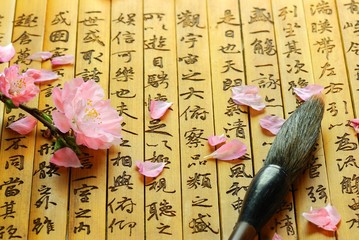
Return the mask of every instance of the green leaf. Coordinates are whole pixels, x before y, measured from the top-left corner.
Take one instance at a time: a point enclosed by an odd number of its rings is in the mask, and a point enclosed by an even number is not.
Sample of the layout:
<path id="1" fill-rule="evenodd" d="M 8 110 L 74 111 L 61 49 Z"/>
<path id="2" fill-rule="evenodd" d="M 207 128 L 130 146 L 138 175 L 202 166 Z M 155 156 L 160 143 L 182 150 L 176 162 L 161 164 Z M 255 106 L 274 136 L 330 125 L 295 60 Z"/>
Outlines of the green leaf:
<path id="1" fill-rule="evenodd" d="M 41 115 L 45 121 L 46 120 L 48 123 L 52 124 L 53 121 L 51 116 L 50 116 L 43 112 L 41 112 Z"/>
<path id="2" fill-rule="evenodd" d="M 6 98 L 4 102 L 6 108 L 6 112 L 7 114 L 10 113 L 13 108 L 17 108 L 19 107 L 15 106 L 11 99 Z"/>
<path id="3" fill-rule="evenodd" d="M 54 151 L 56 151 L 66 146 L 66 143 L 64 139 L 62 138 L 58 138 L 55 143 L 54 147 Z"/>

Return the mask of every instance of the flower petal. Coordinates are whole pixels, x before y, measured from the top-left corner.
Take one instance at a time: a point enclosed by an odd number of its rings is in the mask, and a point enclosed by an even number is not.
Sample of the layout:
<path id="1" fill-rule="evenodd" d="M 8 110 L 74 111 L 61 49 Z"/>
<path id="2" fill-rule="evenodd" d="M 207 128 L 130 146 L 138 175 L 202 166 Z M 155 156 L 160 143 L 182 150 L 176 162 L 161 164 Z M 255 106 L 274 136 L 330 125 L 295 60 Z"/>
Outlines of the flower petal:
<path id="1" fill-rule="evenodd" d="M 44 61 L 51 58 L 53 54 L 52 53 L 47 51 L 42 51 L 44 52 L 37 52 L 29 56 L 28 59 L 30 59 L 36 61 Z"/>
<path id="2" fill-rule="evenodd" d="M 75 59 L 74 56 L 74 55 L 63 55 L 65 56 L 61 56 L 52 58 L 51 62 L 53 66 L 65 65 L 74 64 Z"/>
<path id="3" fill-rule="evenodd" d="M 211 158 L 215 158 L 221 160 L 232 160 L 237 159 L 241 157 L 246 153 L 247 149 L 246 145 L 237 139 L 233 139 L 233 140 L 223 145 L 215 151 L 209 155 L 204 157 L 206 159 Z"/>
<path id="4" fill-rule="evenodd" d="M 265 129 L 269 131 L 273 134 L 276 135 L 279 131 L 285 121 L 284 119 L 277 116 L 272 115 L 268 115 L 260 119 L 260 126 Z"/>
<path id="5" fill-rule="evenodd" d="M 28 116 L 26 117 L 21 119 L 10 124 L 8 127 L 9 128 L 19 133 L 20 134 L 25 135 L 31 132 L 35 127 L 37 123 L 37 121 L 34 117 L 30 116 Z"/>
<path id="6" fill-rule="evenodd" d="M 308 212 L 305 212 L 302 214 L 304 218 L 313 223 L 319 227 L 329 231 L 336 231 L 337 229 L 336 225 L 340 222 L 341 218 L 339 214 L 335 208 L 329 204 L 326 207 L 317 209 L 312 209 Z"/>
<path id="7" fill-rule="evenodd" d="M 283 240 L 281 236 L 279 234 L 275 233 L 274 234 L 272 240 Z"/>
<path id="8" fill-rule="evenodd" d="M 10 44 L 9 44 L 5 46 L 4 47 L 0 46 L 0 63 L 5 62 L 7 62 L 11 60 L 14 56 L 16 52 L 15 53 L 15 49 L 12 44 L 11 42 Z"/>
<path id="9" fill-rule="evenodd" d="M 221 143 L 222 143 L 226 142 L 227 138 L 223 136 L 225 135 L 223 134 L 219 136 L 213 135 L 215 136 L 211 136 L 208 138 L 208 142 L 211 146 L 215 146 Z"/>
<path id="10" fill-rule="evenodd" d="M 322 90 L 324 90 L 324 87 L 316 84 L 310 84 L 303 88 L 293 88 L 294 91 L 298 97 L 304 101 L 306 101 L 312 96 L 321 93 Z"/>
<path id="11" fill-rule="evenodd" d="M 47 81 L 54 80 L 58 79 L 60 77 L 55 72 L 43 69 L 39 70 L 35 69 L 29 69 L 23 74 L 26 76 L 32 77 L 33 78 L 35 83 Z"/>
<path id="12" fill-rule="evenodd" d="M 71 127 L 71 126 L 68 120 L 64 114 L 56 110 L 55 109 L 52 113 L 52 115 L 53 121 L 55 125 L 61 132 L 65 133 L 69 131 Z"/>
<path id="13" fill-rule="evenodd" d="M 158 162 L 160 163 L 154 162 L 156 163 L 148 161 L 144 162 L 136 161 L 136 166 L 138 167 L 138 171 L 143 175 L 147 177 L 156 177 L 163 171 L 165 164 L 164 162 Z"/>
<path id="14" fill-rule="evenodd" d="M 232 87 L 232 98 L 235 103 L 241 105 L 245 105 L 251 107 L 256 110 L 259 111 L 265 108 L 265 104 L 263 102 L 262 97 L 258 95 L 259 90 L 258 87 L 254 86 L 240 86 L 236 87 Z"/>
<path id="15" fill-rule="evenodd" d="M 166 112 L 171 106 L 173 104 L 172 102 L 168 102 L 162 101 L 151 100 L 150 105 L 150 115 L 152 119 L 160 119 Z"/>
<path id="16" fill-rule="evenodd" d="M 58 166 L 68 167 L 72 167 L 77 168 L 82 167 L 81 163 L 78 157 L 74 151 L 71 148 L 65 147 L 56 151 L 53 155 L 50 161 L 52 163 Z"/>
<path id="17" fill-rule="evenodd" d="M 359 119 L 352 119 L 351 121 L 350 119 L 350 124 L 354 129 L 356 133 L 359 133 Z"/>

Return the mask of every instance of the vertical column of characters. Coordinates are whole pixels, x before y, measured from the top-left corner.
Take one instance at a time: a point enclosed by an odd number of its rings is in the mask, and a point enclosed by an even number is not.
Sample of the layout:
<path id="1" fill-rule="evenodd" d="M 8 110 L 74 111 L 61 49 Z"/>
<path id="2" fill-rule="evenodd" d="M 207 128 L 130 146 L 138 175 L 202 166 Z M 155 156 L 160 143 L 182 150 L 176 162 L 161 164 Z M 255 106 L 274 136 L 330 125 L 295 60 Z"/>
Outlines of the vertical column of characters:
<path id="1" fill-rule="evenodd" d="M 184 234 L 184 239 L 196 239 L 201 238 L 220 239 L 219 207 L 218 203 L 216 161 L 213 159 L 205 160 L 204 157 L 210 154 L 212 150 L 209 146 L 207 138 L 214 134 L 212 97 L 211 84 L 211 75 L 209 54 L 208 31 L 206 5 L 205 1 L 185 1 L 176 1 L 177 52 L 178 60 L 178 72 L 180 127 L 181 156 L 182 176 L 182 203 Z"/>
<path id="2" fill-rule="evenodd" d="M 1 235 L 4 239 L 19 238 L 27 239 L 28 227 L 29 227 L 28 220 L 30 205 L 34 150 L 35 136 L 35 130 L 27 135 L 20 135 L 6 128 L 10 123 L 24 117 L 25 113 L 18 109 L 14 109 L 9 113 L 4 113 L 4 123 L 2 132 L 0 168 L 2 173 L 0 177 L 0 229 Z M 42 49 L 43 39 L 44 22 L 46 10 L 46 1 L 42 0 L 33 0 L 31 1 L 17 1 L 16 6 L 13 24 L 13 34 L 12 41 L 16 51 L 15 56 L 10 63 L 10 65 L 18 64 L 20 73 L 28 68 L 40 68 L 42 64 L 33 62 L 27 58 L 29 55 Z M 38 97 L 25 104 L 29 107 L 38 108 Z"/>
<path id="3" fill-rule="evenodd" d="M 108 239 L 118 239 L 120 235 L 122 239 L 145 239 L 144 212 L 144 184 L 142 179 L 136 169 L 135 161 L 144 159 L 144 149 L 143 92 L 143 2 L 130 0 L 122 1 L 117 0 L 112 2 L 111 11 L 111 50 L 110 83 L 109 88 L 111 103 L 123 118 L 123 127 L 122 131 L 123 141 L 120 146 L 113 146 L 109 151 L 108 165 L 107 234 Z"/>
<path id="4" fill-rule="evenodd" d="M 339 21 L 345 56 L 349 80 L 351 87 L 351 97 L 353 102 L 355 115 L 358 119 L 359 113 L 359 64 L 358 60 L 359 56 L 359 2 L 352 0 L 337 0 L 336 4 L 338 11 Z"/>
<path id="5" fill-rule="evenodd" d="M 248 113 L 247 107 L 235 104 L 231 97 L 232 93 L 231 89 L 234 87 L 245 85 L 245 79 L 243 57 L 243 47 L 238 1 L 229 0 L 223 1 L 219 4 L 213 0 L 208 1 L 208 19 L 210 39 L 212 79 L 215 128 L 216 135 L 224 134 L 228 141 L 234 139 L 238 139 L 244 143 L 247 147 L 247 154 L 240 159 L 229 161 L 217 161 L 218 171 L 219 199 L 221 212 L 221 227 L 223 235 L 222 239 L 228 239 L 238 218 L 246 190 L 253 176 L 253 168 L 252 163 Z"/>
<path id="6" fill-rule="evenodd" d="M 277 49 L 275 39 L 273 16 L 270 1 L 240 1 L 240 9 L 243 27 L 242 26 L 243 34 L 245 67 L 247 84 L 255 86 L 259 89 L 259 95 L 263 97 L 263 100 L 266 106 L 261 112 L 250 108 L 250 117 L 254 171 L 257 172 L 262 166 L 274 138 L 272 134 L 262 129 L 259 123 L 261 118 L 267 115 L 273 115 L 284 118 L 281 91 L 281 82 L 278 69 L 277 54 Z M 272 237 L 274 231 L 289 239 L 295 239 L 297 236 L 293 202 L 291 193 L 288 193 L 282 206 L 278 212 L 264 228 L 262 236 Z"/>
<path id="7" fill-rule="evenodd" d="M 354 118 L 354 114 L 346 69 L 344 62 L 344 56 L 336 10 L 334 1 L 316 0 L 318 1 L 303 1 L 307 23 L 308 33 L 313 63 L 314 78 L 316 82 L 324 87 L 325 100 L 326 104 L 322 126 L 322 131 L 325 155 L 326 157 L 332 203 L 337 209 L 342 217 L 341 224 L 337 231 L 337 235 L 339 239 L 349 239 L 358 232 L 358 224 L 357 197 L 359 192 L 357 171 L 358 161 L 358 141 L 353 130 L 350 126 L 349 121 Z"/>
<path id="8" fill-rule="evenodd" d="M 37 138 L 35 150 L 34 167 L 33 173 L 31 205 L 29 235 L 30 239 L 66 239 L 68 216 L 68 203 L 69 169 L 55 166 L 49 162 L 54 152 L 54 147 L 55 143 L 42 136 L 46 129 L 40 122 L 37 127 Z M 74 55 L 76 50 L 77 9 L 78 1 L 68 0 L 60 1 L 52 0 L 47 3 L 47 10 L 43 49 L 52 53 L 54 57 L 61 56 L 68 54 Z M 54 104 L 52 98 L 52 90 L 56 87 L 60 87 L 65 82 L 71 80 L 74 76 L 74 65 L 69 65 L 57 67 L 51 65 L 50 61 L 42 62 L 42 68 L 57 72 L 59 76 L 59 80 L 45 83 L 40 87 L 41 91 L 39 97 L 39 109 L 50 116 L 54 108 Z"/>
<path id="9" fill-rule="evenodd" d="M 155 0 L 150 2 L 144 1 L 144 61 L 145 107 L 144 111 L 145 127 L 145 143 L 146 145 L 144 161 L 149 161 L 155 163 L 165 163 L 164 171 L 157 178 L 146 177 L 145 181 L 146 187 L 145 220 L 146 218 L 146 237 L 149 239 L 182 239 L 181 188 L 181 170 L 180 141 L 178 131 L 179 127 L 177 67 L 176 48 L 176 39 L 175 6 L 174 1 Z M 160 118 L 152 118 L 149 111 L 151 102 L 154 103 L 159 101 L 172 102 L 171 108 Z"/>
<path id="10" fill-rule="evenodd" d="M 80 158 L 82 164 L 82 168 L 72 169 L 71 174 L 69 221 L 69 239 L 105 239 L 106 235 L 106 203 L 107 161 L 107 151 L 102 149 L 94 150 L 86 148 Z M 80 0 L 78 10 L 76 60 L 76 76 L 80 77 L 86 81 L 94 81 L 102 87 L 106 98 L 108 94 L 109 58 L 109 51 L 110 33 L 109 29 L 110 21 L 110 8 L 111 2 L 107 1 L 93 0 Z"/>
<path id="11" fill-rule="evenodd" d="M 307 32 L 303 5 L 294 0 L 289 0 L 285 2 L 279 1 L 272 1 L 272 7 L 276 33 L 276 38 L 282 88 L 282 94 L 286 119 L 293 112 L 300 103 L 294 92 L 294 88 L 302 88 L 314 83 L 312 64 L 310 56 L 310 49 L 307 37 Z M 316 239 L 324 233 L 324 230 L 318 231 L 314 225 L 308 225 L 306 220 L 302 217 L 302 213 L 309 210 L 312 207 L 319 208 L 324 206 L 330 202 L 330 197 L 327 176 L 325 159 L 322 140 L 320 136 L 314 156 L 311 159 L 310 165 L 303 176 L 294 184 L 295 207 L 298 229 L 314 228 L 310 235 L 305 231 L 298 231 L 298 236 L 307 239 Z M 330 236 L 334 237 L 334 233 L 326 234 L 326 238 Z"/>
<path id="12" fill-rule="evenodd" d="M 2 6 L 0 9 L 0 46 L 5 46 L 11 43 L 13 27 L 12 22 L 14 18 L 15 10 L 15 0 L 7 1 L 9 0 L 0 0 L 0 6 Z M 2 103 L 0 106 L 0 115 L 2 118 L 0 121 L 0 137 L 1 137 L 3 121 L 4 109 L 5 106 Z M 7 66 L 8 68 L 8 63 L 0 63 L 0 73 L 2 73 Z M 0 158 L 1 160 L 1 156 L 0 154 Z"/>
<path id="13" fill-rule="evenodd" d="M 35 130 L 27 135 L 20 135 L 6 128 L 9 124 L 25 116 L 24 112 L 14 108 L 10 113 L 4 113 L 4 122 L 1 143 L 1 165 L 2 173 L 0 179 L 0 231 L 4 239 L 19 238 L 27 239 L 28 226 L 28 220 L 30 207 L 31 185 L 31 180 L 33 165 L 35 134 Z M 29 68 L 40 68 L 42 64 L 33 62 L 27 58 L 34 52 L 41 51 L 43 40 L 43 29 L 46 10 L 46 1 L 34 0 L 32 1 L 17 1 L 13 26 L 13 32 L 12 41 L 16 51 L 15 56 L 10 63 L 10 65 L 18 64 L 19 68 L 19 73 Z M 38 107 L 38 97 L 25 104 L 29 107 Z"/>

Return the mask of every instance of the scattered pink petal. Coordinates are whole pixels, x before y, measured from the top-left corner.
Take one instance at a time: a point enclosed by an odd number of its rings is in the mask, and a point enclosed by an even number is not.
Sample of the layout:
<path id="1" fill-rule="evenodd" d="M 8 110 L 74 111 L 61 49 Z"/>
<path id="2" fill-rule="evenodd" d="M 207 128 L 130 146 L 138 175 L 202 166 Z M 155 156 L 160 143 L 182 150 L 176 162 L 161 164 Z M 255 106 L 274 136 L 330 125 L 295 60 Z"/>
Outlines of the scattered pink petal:
<path id="1" fill-rule="evenodd" d="M 322 90 L 324 90 L 324 87 L 316 84 L 310 84 L 303 88 L 293 88 L 294 91 L 298 97 L 304 101 L 306 101 L 312 96 L 321 93 Z"/>
<path id="2" fill-rule="evenodd" d="M 223 136 L 225 135 L 223 134 L 219 136 L 213 135 L 215 136 L 211 136 L 208 138 L 208 142 L 211 146 L 215 146 L 221 143 L 222 143 L 226 142 L 227 138 Z"/>
<path id="3" fill-rule="evenodd" d="M 29 69 L 23 74 L 26 76 L 32 77 L 35 81 L 34 81 L 35 83 L 47 81 L 54 80 L 58 79 L 59 77 L 57 74 L 57 73 L 47 70 L 43 69 L 39 70 L 35 69 Z"/>
<path id="4" fill-rule="evenodd" d="M 276 135 L 279 131 L 285 121 L 286 120 L 277 116 L 269 115 L 266 116 L 260 119 L 260 126 L 265 129 L 269 131 L 273 134 Z"/>
<path id="5" fill-rule="evenodd" d="M 82 167 L 81 163 L 78 157 L 74 151 L 71 148 L 65 147 L 56 151 L 53 155 L 50 161 L 52 163 L 58 166 L 69 167 L 77 168 Z"/>
<path id="6" fill-rule="evenodd" d="M 35 127 L 37 123 L 37 121 L 34 117 L 30 116 L 28 116 L 26 117 L 21 119 L 10 124 L 8 127 L 9 128 L 15 131 L 20 134 L 25 135 L 31 132 Z"/>
<path id="7" fill-rule="evenodd" d="M 233 140 L 225 144 L 220 147 L 215 151 L 209 155 L 204 157 L 205 159 L 214 158 L 221 160 L 232 160 L 237 159 L 241 157 L 246 153 L 247 149 L 246 145 L 237 139 L 233 139 Z"/>
<path id="8" fill-rule="evenodd" d="M 275 233 L 274 234 L 272 240 L 283 240 L 281 236 L 279 234 Z"/>
<path id="9" fill-rule="evenodd" d="M 354 129 L 356 133 L 359 133 L 359 119 L 352 119 L 351 121 L 350 119 L 350 124 Z"/>
<path id="10" fill-rule="evenodd" d="M 51 58 L 53 54 L 50 52 L 45 51 L 43 52 L 37 52 L 29 56 L 28 59 L 30 59 L 36 61 L 41 61 L 39 62 L 47 60 Z"/>
<path id="11" fill-rule="evenodd" d="M 158 162 L 160 163 L 154 162 L 156 163 L 148 161 L 144 162 L 136 161 L 136 166 L 138 167 L 138 171 L 143 175 L 147 177 L 156 177 L 163 171 L 165 164 L 164 162 Z"/>
<path id="12" fill-rule="evenodd" d="M 329 204 L 326 207 L 317 209 L 313 209 L 311 208 L 309 212 L 305 212 L 302 214 L 304 218 L 313 223 L 319 227 L 329 231 L 334 231 L 338 230 L 336 225 L 340 222 L 341 218 L 339 214 L 335 208 Z"/>
<path id="13" fill-rule="evenodd" d="M 150 117 L 153 119 L 160 119 L 166 112 L 171 106 L 174 103 L 170 102 L 160 101 L 155 100 L 151 100 L 150 105 Z"/>
<path id="14" fill-rule="evenodd" d="M 16 52 L 15 53 L 15 49 L 12 44 L 11 42 L 10 44 L 9 44 L 5 46 L 4 47 L 0 46 L 0 63 L 5 62 L 9 62 L 14 56 Z"/>
<path id="15" fill-rule="evenodd" d="M 233 100 L 236 104 L 249 106 L 258 111 L 259 111 L 265 108 L 265 104 L 263 102 L 262 97 L 258 95 L 259 90 L 258 87 L 254 86 L 239 86 L 237 87 L 233 87 L 232 90 L 232 98 Z"/>
<path id="16" fill-rule="evenodd" d="M 52 65 L 56 66 L 63 65 L 67 65 L 74 64 L 75 59 L 73 55 L 63 55 L 65 56 L 53 57 L 51 61 Z"/>

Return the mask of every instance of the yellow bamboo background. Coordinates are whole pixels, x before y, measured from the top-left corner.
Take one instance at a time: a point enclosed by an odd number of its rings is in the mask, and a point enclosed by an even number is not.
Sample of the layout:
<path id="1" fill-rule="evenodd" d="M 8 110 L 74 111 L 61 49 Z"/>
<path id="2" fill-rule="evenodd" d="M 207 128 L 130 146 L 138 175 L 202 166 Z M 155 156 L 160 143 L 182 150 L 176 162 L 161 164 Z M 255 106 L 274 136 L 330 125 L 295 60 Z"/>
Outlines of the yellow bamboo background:
<path id="1" fill-rule="evenodd" d="M 292 89 L 315 83 L 323 86 L 326 105 L 321 136 L 309 167 L 292 187 L 278 212 L 263 229 L 258 239 L 271 239 L 275 231 L 285 239 L 329 239 L 346 240 L 359 238 L 359 164 L 358 139 L 348 121 L 359 116 L 359 2 L 352 0 L 257 0 L 249 1 L 227 0 L 147 0 L 0 0 L 0 47 L 13 42 L 17 53 L 10 63 L 0 63 L 0 72 L 11 64 L 18 64 L 22 72 L 28 68 L 51 69 L 59 74 L 59 80 L 42 84 L 39 96 L 27 105 L 49 112 L 55 108 L 50 94 L 52 89 L 75 77 L 95 80 L 102 86 L 112 105 L 123 118 L 123 143 L 108 150 L 85 150 L 81 160 L 84 167 L 77 169 L 59 168 L 49 163 L 54 147 L 52 142 L 42 137 L 45 128 L 39 123 L 35 131 L 25 136 L 20 136 L 7 128 L 8 124 L 24 116 L 22 111 L 16 109 L 7 114 L 1 104 L 0 187 L 0 239 L 227 239 L 238 217 L 246 190 L 252 178 L 262 165 L 274 137 L 259 126 L 259 120 L 266 115 L 276 115 L 287 119 L 299 104 Z M 215 150 L 206 143 L 209 136 L 225 134 L 229 140 L 237 138 L 247 145 L 248 151 L 243 158 L 231 161 L 219 161 L 202 158 Z M 301 214 L 312 208 L 325 207 L 328 203 L 336 207 L 342 217 L 337 232 L 325 231 L 307 222 Z M 233 104 L 231 97 L 231 87 L 251 84 L 258 86 L 267 106 L 262 112 Z M 52 68 L 50 61 L 38 62 L 27 59 L 28 55 L 41 51 L 49 51 L 57 55 L 74 54 L 76 64 Z M 137 172 L 136 161 L 166 162 L 166 166 L 162 174 L 156 178 L 145 178 Z M 161 120 L 152 120 L 149 115 L 150 100 L 164 100 L 174 103 Z"/>

